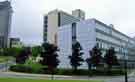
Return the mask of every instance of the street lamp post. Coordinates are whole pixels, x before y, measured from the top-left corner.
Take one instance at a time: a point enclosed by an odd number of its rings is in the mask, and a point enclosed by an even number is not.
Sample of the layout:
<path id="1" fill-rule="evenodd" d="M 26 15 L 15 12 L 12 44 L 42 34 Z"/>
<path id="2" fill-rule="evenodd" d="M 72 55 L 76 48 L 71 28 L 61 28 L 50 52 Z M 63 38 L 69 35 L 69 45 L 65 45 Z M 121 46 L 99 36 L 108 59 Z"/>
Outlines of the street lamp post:
<path id="1" fill-rule="evenodd" d="M 124 66 L 125 78 L 125 82 L 128 82 L 128 78 L 127 69 L 128 55 L 129 51 L 128 52 L 129 48 L 129 40 L 128 40 L 126 45 L 125 48 L 127 52 L 124 54 Z M 133 34 L 132 32 L 131 34 Z"/>
<path id="2" fill-rule="evenodd" d="M 124 55 L 124 66 L 125 78 L 125 82 L 128 82 L 128 78 L 127 69 L 128 55 L 129 44 L 128 46 L 129 42 L 129 39 L 127 45 L 125 49 L 126 49 L 126 53 Z"/>
<path id="3" fill-rule="evenodd" d="M 124 70 L 125 74 L 125 82 L 128 82 L 127 69 L 127 58 L 125 53 L 125 55 L 124 66 L 125 72 Z"/>
<path id="4" fill-rule="evenodd" d="M 128 81 L 127 68 L 127 62 L 128 56 L 127 58 L 128 52 L 128 46 L 129 40 L 125 46 L 126 51 L 124 53 L 124 62 L 123 60 L 124 64 L 124 70 L 125 82 L 129 82 Z M 124 45 L 123 47 L 121 43 L 121 48 L 124 47 Z M 119 41 L 122 43 L 122 40 Z M 122 52 L 122 51 L 121 50 L 121 52 Z"/>

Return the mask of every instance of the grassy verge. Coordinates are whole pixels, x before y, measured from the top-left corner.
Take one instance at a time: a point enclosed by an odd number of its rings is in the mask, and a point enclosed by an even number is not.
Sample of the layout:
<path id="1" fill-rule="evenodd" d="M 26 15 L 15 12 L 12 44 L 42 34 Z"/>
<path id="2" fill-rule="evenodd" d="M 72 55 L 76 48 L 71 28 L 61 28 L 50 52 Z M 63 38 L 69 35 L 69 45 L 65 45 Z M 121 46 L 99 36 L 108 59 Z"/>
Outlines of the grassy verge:
<path id="1" fill-rule="evenodd" d="M 0 56 L 0 63 L 5 62 L 9 60 L 12 60 L 14 58 L 10 56 Z"/>
<path id="2" fill-rule="evenodd" d="M 96 81 L 92 80 L 94 81 L 90 80 L 92 81 L 88 80 L 41 80 L 27 79 L 22 79 L 8 78 L 0 78 L 0 82 L 104 82 L 102 81 Z"/>

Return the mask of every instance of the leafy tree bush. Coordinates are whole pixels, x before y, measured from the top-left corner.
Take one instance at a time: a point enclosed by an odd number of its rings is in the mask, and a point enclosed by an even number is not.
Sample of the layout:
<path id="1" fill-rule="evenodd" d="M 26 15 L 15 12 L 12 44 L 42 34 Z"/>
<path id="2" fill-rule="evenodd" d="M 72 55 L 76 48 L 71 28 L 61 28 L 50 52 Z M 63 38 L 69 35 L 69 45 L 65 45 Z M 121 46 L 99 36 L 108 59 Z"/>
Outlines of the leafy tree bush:
<path id="1" fill-rule="evenodd" d="M 22 49 L 23 48 L 2 48 L 4 49 L 0 49 L 0 55 L 3 56 L 14 56 L 14 57 L 18 55 Z"/>
<path id="2" fill-rule="evenodd" d="M 31 73 L 32 73 L 32 68 L 28 66 L 26 66 L 22 64 L 16 64 L 18 65 L 14 65 L 10 66 L 10 70 L 13 71 L 18 72 Z"/>
<path id="3" fill-rule="evenodd" d="M 57 73 L 55 74 L 62 75 L 89 75 L 89 72 L 91 72 L 85 69 L 79 69 L 75 72 L 74 73 L 72 69 L 58 69 Z"/>
<path id="4" fill-rule="evenodd" d="M 52 44 L 47 43 L 43 43 L 42 48 L 43 46 L 43 51 L 41 53 L 41 57 L 44 59 L 39 62 L 43 65 L 49 66 L 48 67 L 48 68 L 51 72 L 56 69 L 59 64 L 59 61 L 57 57 L 58 57 L 57 50 L 58 52 L 58 50 L 57 46 L 56 46 Z"/>
<path id="5" fill-rule="evenodd" d="M 81 53 L 82 48 L 79 42 L 75 42 L 77 43 L 72 44 L 72 54 L 73 55 L 69 56 L 70 60 L 70 63 L 74 71 L 77 71 L 78 66 L 82 65 L 83 60 L 84 61 L 82 57 L 83 53 L 82 51 Z"/>
<path id="6" fill-rule="evenodd" d="M 89 53 L 90 57 L 86 59 L 87 64 L 88 62 L 88 66 L 89 70 L 91 70 L 91 66 L 97 67 L 101 62 L 102 57 L 101 54 L 102 56 L 101 49 L 99 49 L 96 45 Z"/>
<path id="7" fill-rule="evenodd" d="M 106 73 L 104 73 L 104 70 L 91 70 L 91 71 L 84 69 L 79 69 L 75 72 L 74 73 L 72 69 L 57 69 L 56 73 L 55 71 L 54 74 L 59 75 L 79 75 L 77 76 L 82 75 L 80 76 L 85 75 L 87 75 L 85 76 L 89 75 L 90 71 L 93 77 L 94 76 L 99 76 L 106 75 L 109 76 L 107 75 L 114 76 L 124 75 L 124 70 L 117 69 L 113 70 L 112 69 L 110 74 Z M 51 74 L 51 72 L 50 72 L 46 69 L 47 70 L 43 70 L 41 66 L 41 69 L 36 69 L 36 70 L 35 72 L 35 68 L 32 67 L 27 65 L 21 64 L 16 64 L 18 65 L 14 65 L 10 67 L 10 70 L 16 72 L 32 73 L 37 74 Z M 37 66 L 39 66 L 38 64 Z M 35 65 L 34 67 L 36 67 Z"/>
<path id="8" fill-rule="evenodd" d="M 24 64 L 27 59 L 28 59 L 31 54 L 31 50 L 28 46 L 27 48 L 25 48 L 22 50 L 20 52 L 16 57 L 16 63 L 20 64 Z"/>
<path id="9" fill-rule="evenodd" d="M 106 65 L 107 63 L 108 71 L 110 71 L 111 70 L 113 65 L 119 65 L 118 61 L 115 50 L 112 46 L 111 48 L 107 50 L 105 55 L 104 58 Z"/>
<path id="10" fill-rule="evenodd" d="M 28 67 L 32 68 L 32 73 L 44 73 L 44 70 L 43 69 L 48 67 L 46 66 L 44 66 L 37 62 L 32 61 L 34 60 L 29 59 L 25 61 L 27 62 L 24 64 L 24 65 Z"/>
<path id="11" fill-rule="evenodd" d="M 42 47 L 40 46 L 36 46 L 32 47 L 32 56 L 37 57 L 39 54 L 40 56 L 41 50 L 42 52 Z"/>
<path id="12" fill-rule="evenodd" d="M 43 46 L 42 44 L 43 51 L 41 53 L 41 57 L 44 59 L 40 61 L 42 62 L 39 62 L 43 65 L 47 65 L 48 67 L 49 72 L 51 72 L 52 76 L 52 81 L 53 79 L 53 75 L 55 71 L 55 70 L 59 64 L 59 61 L 57 57 L 58 57 L 57 50 L 58 52 L 58 50 L 57 46 L 56 46 L 52 44 L 47 43 L 43 43 Z M 46 70 L 46 69 L 47 68 L 43 69 Z"/>

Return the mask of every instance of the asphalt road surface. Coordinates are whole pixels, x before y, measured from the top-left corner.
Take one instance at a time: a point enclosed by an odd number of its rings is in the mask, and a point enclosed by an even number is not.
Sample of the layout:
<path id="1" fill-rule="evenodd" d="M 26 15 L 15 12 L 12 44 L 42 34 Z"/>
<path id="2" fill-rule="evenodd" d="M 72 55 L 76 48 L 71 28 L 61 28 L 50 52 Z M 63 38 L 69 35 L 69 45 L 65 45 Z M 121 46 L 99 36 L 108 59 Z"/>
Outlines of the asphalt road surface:
<path id="1" fill-rule="evenodd" d="M 62 79 L 67 80 L 103 80 L 105 82 L 126 82 L 124 80 L 124 76 L 95 76 L 91 77 L 85 76 L 68 76 L 58 75 L 54 75 L 54 79 L 60 80 L 64 80 Z M 0 72 L 0 77 L 15 78 L 22 78 L 37 79 L 51 79 L 51 75 L 36 74 L 28 74 L 22 73 L 8 72 Z M 135 76 L 130 76 L 128 79 L 130 80 L 127 82 L 135 82 Z"/>

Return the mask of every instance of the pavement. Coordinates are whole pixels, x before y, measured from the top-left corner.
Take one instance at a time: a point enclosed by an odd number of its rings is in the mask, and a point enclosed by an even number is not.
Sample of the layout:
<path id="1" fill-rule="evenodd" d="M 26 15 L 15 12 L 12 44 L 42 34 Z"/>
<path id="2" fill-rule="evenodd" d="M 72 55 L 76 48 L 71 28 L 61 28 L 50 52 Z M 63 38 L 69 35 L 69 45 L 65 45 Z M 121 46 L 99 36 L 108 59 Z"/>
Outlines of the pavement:
<path id="1" fill-rule="evenodd" d="M 8 67 L 6 66 L 9 66 L 4 63 L 0 63 L 0 78 L 6 78 L 4 77 L 9 78 L 21 78 L 36 79 L 51 79 L 52 76 L 51 75 L 43 74 L 32 74 L 22 73 L 12 72 L 7 70 Z M 101 80 L 105 82 L 126 82 L 124 80 L 124 76 L 90 76 L 92 77 L 86 76 L 72 76 L 58 75 L 54 75 L 54 79 L 61 80 Z M 135 82 L 135 70 L 129 74 L 128 77 L 128 82 Z"/>
<path id="2" fill-rule="evenodd" d="M 54 79 L 61 80 L 101 80 L 105 82 L 126 82 L 124 80 L 124 76 L 95 76 L 91 77 L 85 76 L 72 76 L 58 75 L 54 75 Z M 52 76 L 50 75 L 44 74 L 46 75 L 42 74 L 31 74 L 23 73 L 9 72 L 0 72 L 0 78 L 6 78 L 4 77 L 9 78 L 21 78 L 36 79 L 51 79 Z M 129 80 L 128 82 L 135 82 L 135 76 L 131 76 L 130 75 Z"/>

